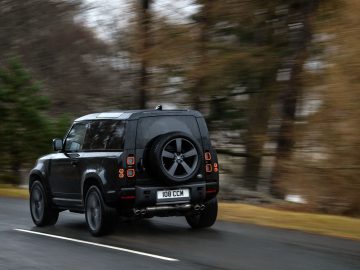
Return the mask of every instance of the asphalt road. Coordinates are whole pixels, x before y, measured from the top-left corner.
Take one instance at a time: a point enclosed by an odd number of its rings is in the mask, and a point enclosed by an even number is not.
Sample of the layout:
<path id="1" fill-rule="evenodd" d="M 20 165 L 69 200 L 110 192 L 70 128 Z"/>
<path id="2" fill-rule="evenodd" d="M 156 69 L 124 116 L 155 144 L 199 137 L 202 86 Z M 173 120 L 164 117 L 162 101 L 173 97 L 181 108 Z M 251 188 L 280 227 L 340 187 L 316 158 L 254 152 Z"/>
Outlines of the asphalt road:
<path id="1" fill-rule="evenodd" d="M 30 217 L 27 200 L 0 198 L 0 269 L 47 269 L 84 269 L 88 270 L 95 269 L 200 269 L 241 269 L 308 270 L 325 270 L 360 269 L 360 242 L 336 238 L 320 236 L 287 230 L 274 229 L 252 225 L 223 222 L 217 222 L 213 228 L 201 231 L 194 231 L 190 229 L 183 218 L 158 218 L 119 223 L 113 234 L 100 238 L 94 238 L 87 232 L 84 216 L 67 212 L 61 213 L 58 223 L 54 227 L 40 228 L 34 227 Z M 44 234 L 32 234 L 31 230 Z M 67 237 L 61 239 L 53 237 Z"/>

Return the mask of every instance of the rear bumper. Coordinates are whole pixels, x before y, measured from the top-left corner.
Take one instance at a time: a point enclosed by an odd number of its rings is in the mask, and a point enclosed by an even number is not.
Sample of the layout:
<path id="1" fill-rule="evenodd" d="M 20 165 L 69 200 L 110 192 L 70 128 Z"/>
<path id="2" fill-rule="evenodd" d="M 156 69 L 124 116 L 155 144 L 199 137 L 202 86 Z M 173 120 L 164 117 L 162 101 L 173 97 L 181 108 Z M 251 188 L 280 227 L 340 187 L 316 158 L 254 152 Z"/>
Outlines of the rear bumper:
<path id="1" fill-rule="evenodd" d="M 152 206 L 159 205 L 169 204 L 192 203 L 197 203 L 205 200 L 206 192 L 206 188 L 205 183 L 200 183 L 198 184 L 191 184 L 178 186 L 164 187 L 163 186 L 149 187 L 137 186 L 135 189 L 136 198 L 135 201 L 135 206 L 138 207 Z M 157 191 L 172 190 L 177 190 L 180 189 L 189 189 L 189 198 L 182 198 L 162 200 L 157 200 Z"/>
<path id="2" fill-rule="evenodd" d="M 199 183 L 192 183 L 173 186 L 137 186 L 130 188 L 122 188 L 121 191 L 117 192 L 116 201 L 121 203 L 121 205 L 134 207 L 141 208 L 146 207 L 166 205 L 183 204 L 194 204 L 203 203 L 217 195 L 219 188 L 218 182 L 201 182 Z M 189 189 L 189 198 L 183 198 L 160 200 L 157 199 L 157 191 L 172 190 L 177 190 L 180 189 Z"/>

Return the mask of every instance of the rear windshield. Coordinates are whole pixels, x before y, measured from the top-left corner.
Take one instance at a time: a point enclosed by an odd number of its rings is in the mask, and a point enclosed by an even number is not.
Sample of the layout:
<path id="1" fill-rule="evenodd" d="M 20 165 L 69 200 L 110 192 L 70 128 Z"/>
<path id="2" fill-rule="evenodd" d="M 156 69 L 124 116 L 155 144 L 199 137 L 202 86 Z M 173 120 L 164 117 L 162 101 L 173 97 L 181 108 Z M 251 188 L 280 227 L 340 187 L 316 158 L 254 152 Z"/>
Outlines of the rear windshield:
<path id="1" fill-rule="evenodd" d="M 158 116 L 152 117 L 140 118 L 138 123 L 137 140 L 137 148 L 145 148 L 146 144 L 154 138 L 160 135 L 165 134 L 171 132 L 181 132 L 185 133 L 199 141 L 200 141 L 200 135 L 198 126 L 196 120 L 194 116 Z"/>

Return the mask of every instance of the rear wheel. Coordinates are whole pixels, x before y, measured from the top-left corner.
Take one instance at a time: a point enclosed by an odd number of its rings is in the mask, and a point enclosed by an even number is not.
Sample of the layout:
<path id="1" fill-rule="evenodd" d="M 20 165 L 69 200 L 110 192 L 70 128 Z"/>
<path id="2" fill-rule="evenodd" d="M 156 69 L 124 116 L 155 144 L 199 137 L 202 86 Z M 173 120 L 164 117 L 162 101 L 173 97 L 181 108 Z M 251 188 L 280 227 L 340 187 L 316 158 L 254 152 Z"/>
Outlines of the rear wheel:
<path id="1" fill-rule="evenodd" d="M 203 228 L 210 227 L 215 223 L 217 216 L 218 209 L 218 205 L 217 198 L 213 198 L 215 199 L 212 199 L 206 203 L 205 204 L 205 208 L 202 212 L 196 213 L 195 212 L 186 216 L 186 219 L 189 225 L 194 229 L 198 229 Z"/>
<path id="2" fill-rule="evenodd" d="M 53 225 L 58 221 L 59 212 L 57 209 L 53 209 L 48 201 L 43 185 L 40 181 L 35 181 L 32 185 L 30 191 L 30 210 L 32 219 L 36 226 L 46 226 Z"/>
<path id="3" fill-rule="evenodd" d="M 111 225 L 115 222 L 114 217 L 114 211 L 105 204 L 100 191 L 97 186 L 91 186 L 88 191 L 85 200 L 85 214 L 86 220 L 90 233 L 94 236 L 100 236 L 105 234 L 109 232 L 112 227 Z"/>

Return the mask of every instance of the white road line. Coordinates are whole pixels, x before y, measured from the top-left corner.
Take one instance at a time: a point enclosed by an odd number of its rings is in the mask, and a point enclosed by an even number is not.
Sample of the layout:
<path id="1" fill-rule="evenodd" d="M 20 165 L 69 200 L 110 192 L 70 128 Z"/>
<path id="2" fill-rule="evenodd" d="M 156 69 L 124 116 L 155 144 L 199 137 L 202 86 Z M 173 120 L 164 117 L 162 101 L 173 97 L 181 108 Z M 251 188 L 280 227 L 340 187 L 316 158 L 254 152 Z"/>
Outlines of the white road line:
<path id="1" fill-rule="evenodd" d="M 21 229 L 13 229 L 16 231 L 27 233 L 44 236 L 68 241 L 80 243 L 99 247 L 126 252 L 135 254 L 154 258 L 167 261 L 180 261 L 177 259 L 171 258 L 143 252 L 138 251 L 129 249 L 123 248 L 107 245 L 97 243 L 71 238 L 55 235 L 44 233 L 33 231 Z"/>

